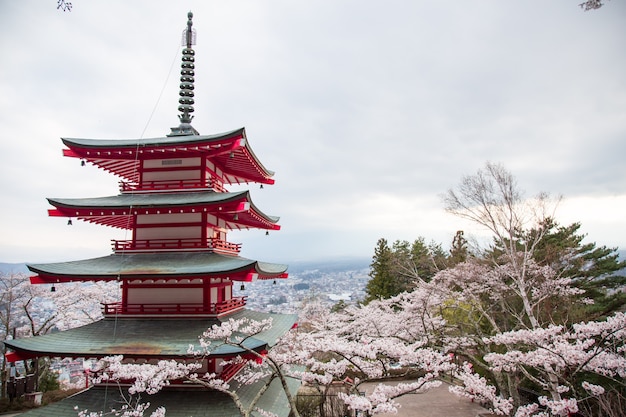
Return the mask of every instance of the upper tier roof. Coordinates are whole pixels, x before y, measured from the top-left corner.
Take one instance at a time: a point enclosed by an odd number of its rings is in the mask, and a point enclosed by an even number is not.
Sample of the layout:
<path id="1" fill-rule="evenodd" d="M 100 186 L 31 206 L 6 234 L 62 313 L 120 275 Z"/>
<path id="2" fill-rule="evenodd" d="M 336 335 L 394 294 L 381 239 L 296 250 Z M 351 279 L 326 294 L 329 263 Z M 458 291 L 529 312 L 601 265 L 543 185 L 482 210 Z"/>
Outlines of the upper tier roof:
<path id="1" fill-rule="evenodd" d="M 48 198 L 49 203 L 57 208 L 49 211 L 50 216 L 73 217 L 99 224 L 122 228 L 132 228 L 132 223 L 127 216 L 137 214 L 152 214 L 206 212 L 225 220 L 227 228 L 235 229 L 259 228 L 277 230 L 281 228 L 277 224 L 279 217 L 266 215 L 262 212 L 252 203 L 249 191 L 219 193 L 211 191 L 191 192 L 156 193 L 150 194 L 124 194 L 113 196 L 89 198 Z"/>
<path id="2" fill-rule="evenodd" d="M 31 283 L 48 283 L 95 280 L 137 279 L 177 279 L 194 278 L 200 276 L 222 276 L 238 281 L 249 281 L 256 277 L 263 279 L 286 277 L 287 265 L 261 262 L 237 256 L 220 254 L 209 252 L 177 252 L 173 253 L 149 253 L 115 254 L 103 257 L 75 261 L 41 264 L 30 264 L 26 266 L 39 276 L 31 277 Z"/>
<path id="3" fill-rule="evenodd" d="M 139 165 L 142 160 L 155 159 L 191 157 L 202 157 L 210 161 L 223 172 L 225 182 L 232 184 L 250 182 L 274 184 L 273 178 L 274 172 L 264 167 L 252 150 L 246 138 L 245 127 L 232 131 L 211 135 L 198 135 L 194 134 L 141 139 L 92 139 L 62 138 L 63 143 L 69 148 L 63 151 L 65 156 L 80 158 L 100 167 L 129 181 L 138 182 Z"/>

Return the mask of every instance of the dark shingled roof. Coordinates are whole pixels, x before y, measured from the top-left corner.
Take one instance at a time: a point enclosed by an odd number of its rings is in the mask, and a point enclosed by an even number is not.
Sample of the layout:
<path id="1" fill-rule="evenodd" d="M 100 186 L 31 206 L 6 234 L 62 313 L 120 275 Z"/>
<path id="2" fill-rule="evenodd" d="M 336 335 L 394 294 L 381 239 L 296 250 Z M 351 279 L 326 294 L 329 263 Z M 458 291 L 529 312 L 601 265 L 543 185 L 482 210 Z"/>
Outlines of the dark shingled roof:
<path id="1" fill-rule="evenodd" d="M 237 256 L 224 255 L 211 252 L 173 252 L 171 253 L 152 253 L 114 254 L 104 257 L 65 262 L 27 265 L 29 270 L 42 276 L 57 276 L 69 279 L 75 277 L 82 279 L 105 279 L 154 277 L 161 278 L 215 274 L 227 275 L 228 273 L 245 272 L 258 273 L 260 277 L 274 277 L 285 273 L 288 265 L 261 262 Z"/>
<path id="2" fill-rule="evenodd" d="M 227 216 L 232 218 L 234 207 L 241 205 L 248 205 L 247 209 L 238 215 L 242 217 L 240 222 L 229 221 L 231 228 L 265 227 L 274 228 L 280 217 L 264 214 L 252 201 L 249 191 L 219 193 L 211 191 L 182 192 L 139 194 L 123 194 L 112 196 L 80 198 L 48 198 L 49 203 L 57 209 L 59 215 L 73 217 L 111 226 L 128 228 L 130 224 L 128 215 L 132 212 L 144 214 L 140 211 L 159 211 L 170 212 L 196 210 L 208 211 L 220 217 Z"/>
<path id="3" fill-rule="evenodd" d="M 176 144 L 179 145 L 185 144 L 190 145 L 207 142 L 223 140 L 228 138 L 245 136 L 245 128 L 240 128 L 231 131 L 210 135 L 191 135 L 171 136 L 152 138 L 130 139 L 93 139 L 71 138 L 62 138 L 63 143 L 70 147 L 77 146 L 87 148 L 120 148 L 125 147 L 134 149 L 138 147 L 145 147 Z"/>
<path id="4" fill-rule="evenodd" d="M 83 207 L 106 208 L 126 208 L 130 207 L 137 208 L 158 206 L 159 207 L 166 207 L 192 205 L 200 205 L 218 203 L 223 203 L 247 197 L 249 200 L 249 191 L 220 193 L 209 191 L 207 192 L 187 192 L 165 193 L 139 194 L 123 194 L 112 196 L 89 198 L 48 198 L 49 202 L 56 207 L 83 208 Z"/>
<path id="5" fill-rule="evenodd" d="M 129 318 L 119 319 L 105 319 L 83 326 L 65 331 L 16 340 L 5 341 L 6 346 L 20 353 L 54 357 L 100 357 L 114 355 L 141 358 L 167 358 L 188 357 L 187 352 L 190 344 L 199 348 L 198 337 L 211 326 L 232 319 L 248 318 L 259 321 L 270 317 L 274 320 L 271 328 L 247 340 L 246 347 L 253 349 L 260 349 L 271 346 L 296 323 L 297 318 L 296 314 L 270 314 L 245 309 L 219 318 L 197 319 L 133 319 Z M 211 352 L 212 355 L 230 355 L 240 353 L 242 349 L 216 342 Z"/>
<path id="6" fill-rule="evenodd" d="M 198 389 L 181 390 L 177 389 L 166 389 L 154 395 L 142 394 L 142 402 L 150 402 L 150 407 L 144 415 L 148 415 L 160 406 L 166 407 L 166 417 L 239 417 L 241 414 L 230 397 L 223 393 Z M 118 387 L 94 387 L 53 404 L 26 412 L 19 415 L 25 417 L 64 417 L 77 415 L 77 410 L 102 411 L 108 411 L 112 408 L 121 408 L 121 399 Z M 279 380 L 275 379 L 256 405 L 260 409 L 270 411 L 280 417 L 288 417 L 290 411 L 287 399 Z M 249 407 L 253 398 L 263 386 L 263 381 L 254 384 L 239 386 L 231 384 L 232 389 L 240 398 L 245 407 Z M 295 395 L 300 385 L 300 381 L 289 378 L 288 383 L 290 392 Z M 253 416 L 260 417 L 260 413 L 252 412 Z"/>

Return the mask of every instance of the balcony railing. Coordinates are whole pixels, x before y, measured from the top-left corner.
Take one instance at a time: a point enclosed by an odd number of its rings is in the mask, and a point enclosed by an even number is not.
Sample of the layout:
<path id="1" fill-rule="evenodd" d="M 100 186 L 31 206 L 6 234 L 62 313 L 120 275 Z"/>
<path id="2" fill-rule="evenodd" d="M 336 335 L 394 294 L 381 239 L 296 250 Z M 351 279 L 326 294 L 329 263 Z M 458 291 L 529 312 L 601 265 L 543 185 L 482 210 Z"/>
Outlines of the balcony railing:
<path id="1" fill-rule="evenodd" d="M 211 178 L 206 180 L 191 179 L 181 180 L 170 180 L 148 181 L 144 181 L 139 184 L 134 182 L 120 181 L 119 183 L 121 192 L 124 193 L 140 192 L 157 191 L 173 191 L 182 190 L 205 189 L 209 188 L 219 192 L 226 192 L 223 182 Z"/>
<path id="2" fill-rule="evenodd" d="M 189 238 L 185 239 L 160 239 L 138 240 L 112 240 L 112 248 L 115 253 L 124 252 L 166 251 L 187 250 L 201 250 L 210 249 L 217 253 L 238 254 L 241 248 L 241 244 L 232 243 L 216 238 L 203 239 L 197 238 Z"/>
<path id="3" fill-rule="evenodd" d="M 232 363 L 230 364 L 225 366 L 222 370 L 219 377 L 225 382 L 227 382 L 235 376 L 247 363 L 247 361 L 243 361 L 236 363 Z"/>
<path id="4" fill-rule="evenodd" d="M 208 305 L 185 303 L 150 303 L 134 304 L 110 303 L 102 304 L 102 308 L 104 316 L 124 315 L 133 315 L 137 316 L 146 315 L 152 316 L 156 315 L 161 316 L 190 315 L 219 315 L 237 309 L 244 307 L 246 304 L 247 296 L 235 297 L 230 300 L 218 303 L 213 303 Z"/>

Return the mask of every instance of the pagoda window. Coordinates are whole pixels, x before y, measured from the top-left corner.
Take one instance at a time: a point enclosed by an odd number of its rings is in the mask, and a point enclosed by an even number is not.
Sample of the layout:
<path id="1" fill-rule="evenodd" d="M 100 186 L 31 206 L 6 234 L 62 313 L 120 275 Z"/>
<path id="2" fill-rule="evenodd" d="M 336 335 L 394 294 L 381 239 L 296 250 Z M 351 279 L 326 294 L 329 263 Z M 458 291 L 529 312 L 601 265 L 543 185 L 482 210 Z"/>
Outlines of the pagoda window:
<path id="1" fill-rule="evenodd" d="M 191 158 L 185 158 L 157 159 L 143 160 L 143 169 L 166 169 L 171 170 L 172 168 L 185 167 L 201 167 L 201 157 L 193 157 Z"/>
<path id="2" fill-rule="evenodd" d="M 164 214 L 144 215 L 137 215 L 136 224 L 139 226 L 146 225 L 174 224 L 191 223 L 202 224 L 202 213 L 162 213 Z"/>
<path id="3" fill-rule="evenodd" d="M 197 180 L 201 179 L 200 174 L 200 170 L 172 170 L 163 172 L 158 171 L 144 172 L 142 178 L 142 182 L 144 183 L 164 181 L 189 180 Z"/>
<path id="4" fill-rule="evenodd" d="M 210 230 L 212 230 L 212 226 L 213 226 L 217 225 L 218 221 L 218 219 L 215 215 L 207 213 L 206 217 L 207 223 L 210 226 Z M 210 232 L 209 235 L 211 234 Z"/>
<path id="5" fill-rule="evenodd" d="M 141 228 L 137 228 L 136 235 L 136 240 L 174 239 L 201 239 L 201 227 L 187 227 L 173 226 L 171 227 L 161 227 Z"/>
<path id="6" fill-rule="evenodd" d="M 224 367 L 223 363 L 224 361 L 224 359 L 218 358 L 216 358 L 214 362 L 214 372 L 219 375 L 223 371 Z"/>
<path id="7" fill-rule="evenodd" d="M 141 242 L 161 240 L 195 240 L 202 246 L 203 230 L 202 213 L 166 213 L 155 215 L 137 215 L 137 222 L 134 235 L 134 239 L 137 244 Z M 147 245 L 158 249 L 158 245 Z"/>
<path id="8" fill-rule="evenodd" d="M 205 359 L 200 361 L 195 360 L 189 361 L 185 361 L 186 364 L 194 363 L 195 364 L 199 364 L 202 366 L 199 368 L 195 369 L 195 372 L 203 374 L 208 372 L 212 372 L 210 369 L 210 364 L 208 363 L 209 361 Z"/>
<path id="9" fill-rule="evenodd" d="M 206 187 L 205 171 L 203 159 L 198 157 L 191 158 L 151 159 L 142 161 L 141 172 L 141 189 L 150 189 L 159 190 L 197 188 Z"/>
<path id="10" fill-rule="evenodd" d="M 218 178 L 223 180 L 224 176 L 224 172 L 211 161 L 207 161 L 206 164 L 206 169 L 211 176 L 217 178 Z"/>

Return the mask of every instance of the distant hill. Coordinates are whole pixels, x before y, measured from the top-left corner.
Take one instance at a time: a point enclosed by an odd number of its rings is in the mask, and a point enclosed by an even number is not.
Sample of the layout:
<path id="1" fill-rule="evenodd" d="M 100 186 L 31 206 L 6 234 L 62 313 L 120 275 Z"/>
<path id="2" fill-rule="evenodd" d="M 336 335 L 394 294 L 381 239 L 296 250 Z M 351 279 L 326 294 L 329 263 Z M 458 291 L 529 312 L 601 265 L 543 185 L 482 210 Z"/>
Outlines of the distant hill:
<path id="1" fill-rule="evenodd" d="M 0 263 L 0 273 L 4 274 L 17 273 L 27 273 L 29 272 L 25 264 L 23 263 Z"/>
<path id="2" fill-rule="evenodd" d="M 339 259 L 334 259 L 314 261 L 296 261 L 288 263 L 290 273 L 296 273 L 315 270 L 326 273 L 337 272 L 362 270 L 363 269 L 369 268 L 371 262 L 371 258 L 337 258 Z"/>

